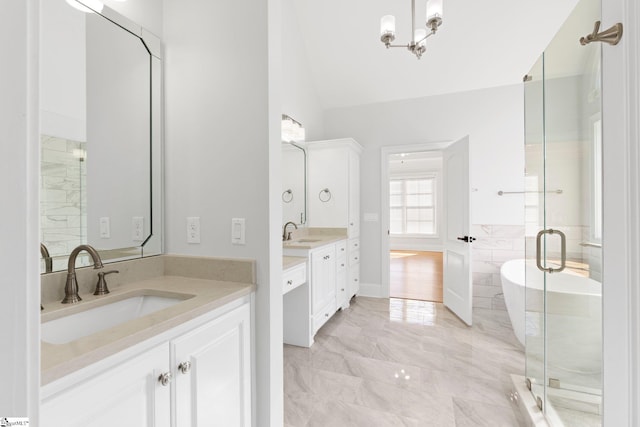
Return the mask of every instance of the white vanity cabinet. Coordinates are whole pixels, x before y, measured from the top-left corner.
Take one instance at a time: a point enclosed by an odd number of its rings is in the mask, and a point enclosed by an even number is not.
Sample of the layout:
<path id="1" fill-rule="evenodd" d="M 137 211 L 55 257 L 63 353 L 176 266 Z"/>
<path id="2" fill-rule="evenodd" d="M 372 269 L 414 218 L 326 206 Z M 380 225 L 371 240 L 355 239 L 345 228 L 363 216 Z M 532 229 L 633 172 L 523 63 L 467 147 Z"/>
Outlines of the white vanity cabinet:
<path id="1" fill-rule="evenodd" d="M 171 427 L 170 400 L 170 382 L 165 387 L 157 380 L 161 375 L 170 371 L 169 346 L 166 342 L 144 352 L 123 363 L 115 363 L 112 359 L 109 367 L 76 383 L 71 386 L 43 399 L 40 409 L 40 426 L 45 427 L 84 427 L 88 426 L 105 427 L 116 425 L 127 427 Z"/>
<path id="2" fill-rule="evenodd" d="M 346 275 L 345 296 L 340 295 L 342 287 L 338 288 L 338 306 L 345 308 L 349 306 L 349 300 L 358 293 L 360 281 L 360 250 L 359 246 L 360 226 L 360 155 L 363 149 L 356 141 L 350 138 L 311 142 L 307 144 L 308 157 L 309 217 L 309 227 L 346 228 L 349 241 L 347 249 L 347 261 L 345 270 L 338 273 L 338 280 L 343 280 L 341 274 Z"/>
<path id="3" fill-rule="evenodd" d="M 247 296 L 241 303 L 235 302 L 186 323 L 51 383 L 42 387 L 41 426 L 122 426 L 189 427 L 195 425 L 218 425 L 247 427 L 251 425 L 251 387 L 250 302 Z"/>

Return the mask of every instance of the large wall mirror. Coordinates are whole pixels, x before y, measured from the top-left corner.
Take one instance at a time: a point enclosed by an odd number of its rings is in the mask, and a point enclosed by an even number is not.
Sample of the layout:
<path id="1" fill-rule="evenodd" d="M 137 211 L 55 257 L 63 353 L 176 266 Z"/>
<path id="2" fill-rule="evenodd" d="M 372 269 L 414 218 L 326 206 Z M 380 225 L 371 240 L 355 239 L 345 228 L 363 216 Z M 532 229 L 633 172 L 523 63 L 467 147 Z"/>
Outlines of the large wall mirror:
<path id="1" fill-rule="evenodd" d="M 307 208 L 306 195 L 307 163 L 307 154 L 305 149 L 302 145 L 292 142 L 283 142 L 282 147 L 282 201 L 283 213 L 282 224 L 292 222 L 299 226 L 306 224 Z"/>
<path id="2" fill-rule="evenodd" d="M 86 0 L 48 0 L 42 2 L 41 25 L 41 105 L 41 190 L 40 205 L 41 227 L 41 254 L 50 256 L 50 262 L 42 261 L 42 272 L 67 269 L 68 255 L 80 244 L 88 244 L 97 249 L 105 262 L 159 254 L 162 250 L 161 228 L 161 85 L 160 40 L 113 10 Z M 79 259 L 76 265 L 81 266 L 85 260 Z"/>

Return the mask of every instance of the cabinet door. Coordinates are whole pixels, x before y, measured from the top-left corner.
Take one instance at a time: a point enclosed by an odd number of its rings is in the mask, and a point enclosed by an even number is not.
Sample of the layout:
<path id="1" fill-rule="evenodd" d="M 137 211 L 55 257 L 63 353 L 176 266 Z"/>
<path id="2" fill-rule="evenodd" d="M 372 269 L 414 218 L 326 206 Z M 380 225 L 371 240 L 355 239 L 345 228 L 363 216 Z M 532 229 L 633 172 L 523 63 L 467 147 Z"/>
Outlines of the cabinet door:
<path id="1" fill-rule="evenodd" d="M 238 426 L 249 427 L 251 423 L 251 377 L 250 354 L 250 304 L 246 304 L 190 332 L 183 337 L 173 340 L 171 344 L 175 373 L 175 414 L 177 427 L 206 426 Z"/>
<path id="2" fill-rule="evenodd" d="M 331 245 L 311 253 L 311 269 L 312 307 L 314 315 L 325 308 L 331 300 L 335 301 L 336 291 L 336 273 L 335 250 L 335 245 Z"/>
<path id="3" fill-rule="evenodd" d="M 170 384 L 162 385 L 158 379 L 162 373 L 169 372 L 169 344 L 164 344 L 135 357 L 129 361 L 107 369 L 102 373 L 42 400 L 40 411 L 41 426 L 64 427 L 110 427 L 115 425 L 126 427 L 170 427 Z"/>

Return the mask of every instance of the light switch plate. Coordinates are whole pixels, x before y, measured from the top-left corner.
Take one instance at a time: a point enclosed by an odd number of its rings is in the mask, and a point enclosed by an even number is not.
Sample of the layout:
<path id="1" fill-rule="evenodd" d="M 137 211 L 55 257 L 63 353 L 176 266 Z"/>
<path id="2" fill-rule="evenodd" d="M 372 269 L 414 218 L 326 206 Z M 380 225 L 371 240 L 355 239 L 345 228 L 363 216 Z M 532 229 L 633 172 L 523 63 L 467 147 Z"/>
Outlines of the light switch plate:
<path id="1" fill-rule="evenodd" d="M 232 244 L 240 244 L 245 245 L 245 218 L 232 218 Z"/>
<path id="2" fill-rule="evenodd" d="M 200 243 L 200 217 L 187 217 L 187 243 L 191 243 L 198 244 Z"/>

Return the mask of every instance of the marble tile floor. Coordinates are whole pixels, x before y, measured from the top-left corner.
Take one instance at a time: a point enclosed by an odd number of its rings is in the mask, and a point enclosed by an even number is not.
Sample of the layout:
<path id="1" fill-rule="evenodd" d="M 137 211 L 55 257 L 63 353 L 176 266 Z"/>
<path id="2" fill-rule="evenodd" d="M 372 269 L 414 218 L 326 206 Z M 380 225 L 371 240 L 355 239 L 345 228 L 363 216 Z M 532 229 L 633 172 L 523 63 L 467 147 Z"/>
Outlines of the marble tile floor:
<path id="1" fill-rule="evenodd" d="M 310 349 L 284 345 L 285 426 L 293 427 L 312 426 L 409 426 L 464 427 L 469 426 L 514 427 L 525 425 L 516 407 L 510 401 L 510 373 L 523 374 L 525 364 L 523 350 L 513 334 L 506 312 L 474 308 L 474 326 L 469 328 L 441 304 L 423 301 L 358 297 L 352 300 L 350 308 L 339 312 L 317 333 L 314 344 Z"/>

